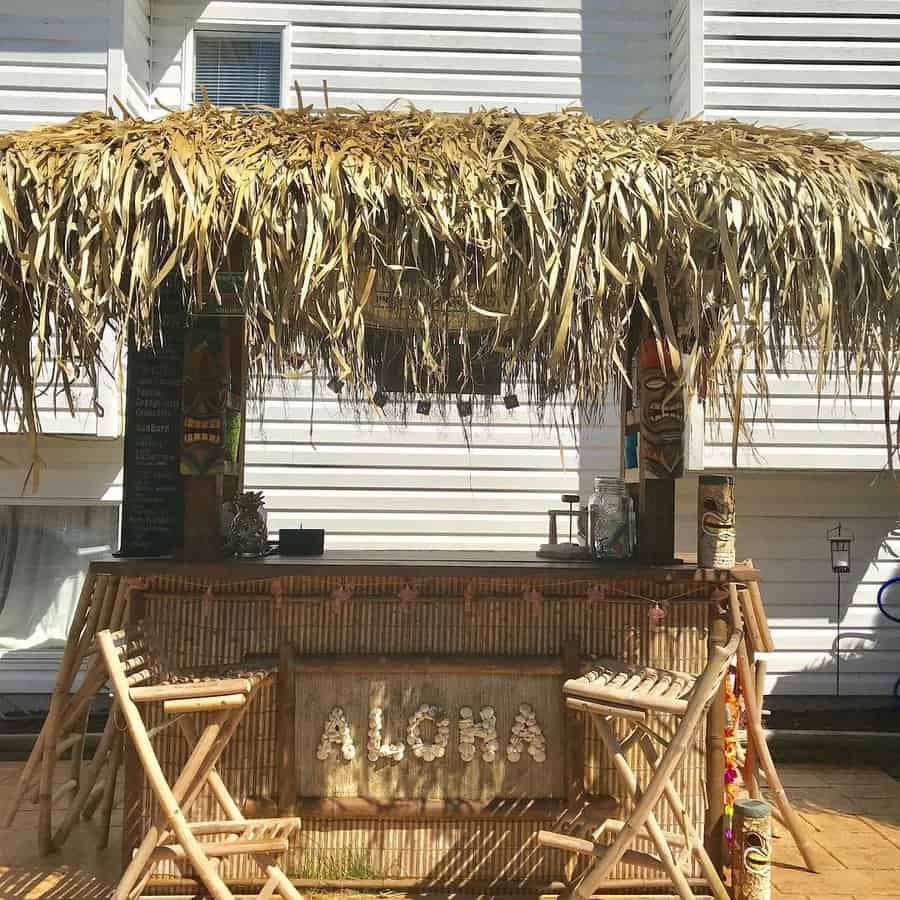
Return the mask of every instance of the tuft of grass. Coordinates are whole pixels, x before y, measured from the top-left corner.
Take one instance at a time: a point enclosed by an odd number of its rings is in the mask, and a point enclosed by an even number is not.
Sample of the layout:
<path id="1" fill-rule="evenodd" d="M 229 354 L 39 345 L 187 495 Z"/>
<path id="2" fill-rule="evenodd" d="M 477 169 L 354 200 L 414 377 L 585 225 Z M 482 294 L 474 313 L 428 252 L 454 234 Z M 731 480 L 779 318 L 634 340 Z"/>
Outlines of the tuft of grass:
<path id="1" fill-rule="evenodd" d="M 349 879 L 362 880 L 371 880 L 384 877 L 384 873 L 372 864 L 369 853 L 364 850 L 351 849 L 340 851 L 318 851 L 310 848 L 301 858 L 300 863 L 292 867 L 289 874 L 295 878 L 312 880 L 333 881 Z"/>

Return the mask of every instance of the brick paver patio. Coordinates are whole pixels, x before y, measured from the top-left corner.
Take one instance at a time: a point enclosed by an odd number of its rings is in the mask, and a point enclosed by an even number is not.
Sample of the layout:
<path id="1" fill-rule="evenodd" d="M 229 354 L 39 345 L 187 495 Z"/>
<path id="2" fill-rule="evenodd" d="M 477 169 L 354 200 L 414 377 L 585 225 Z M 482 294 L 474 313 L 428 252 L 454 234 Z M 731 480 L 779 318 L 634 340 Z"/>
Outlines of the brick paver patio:
<path id="1" fill-rule="evenodd" d="M 900 900 L 900 782 L 878 769 L 815 765 L 786 765 L 779 767 L 787 789 L 799 812 L 814 830 L 820 853 L 820 874 L 807 873 L 790 838 L 776 825 L 773 897 L 794 900 L 864 900 L 875 897 L 879 900 Z M 119 869 L 118 852 L 121 811 L 115 811 L 109 850 L 97 851 L 94 823 L 79 824 L 63 851 L 46 860 L 38 856 L 36 845 L 36 809 L 27 804 L 21 810 L 12 829 L 0 832 L 0 900 L 106 900 Z M 0 804 L 17 776 L 21 763 L 0 763 Z M 66 765 L 56 767 L 62 781 L 68 776 Z"/>

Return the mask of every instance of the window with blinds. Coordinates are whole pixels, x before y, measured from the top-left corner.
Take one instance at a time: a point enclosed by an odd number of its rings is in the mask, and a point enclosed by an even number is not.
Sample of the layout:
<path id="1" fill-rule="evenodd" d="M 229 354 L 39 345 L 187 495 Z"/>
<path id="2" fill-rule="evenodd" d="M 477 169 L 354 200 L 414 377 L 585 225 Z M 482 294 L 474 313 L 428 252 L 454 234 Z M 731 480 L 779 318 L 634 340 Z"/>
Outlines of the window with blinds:
<path id="1" fill-rule="evenodd" d="M 278 32 L 241 33 L 195 32 L 195 60 L 194 100 L 201 101 L 205 90 L 210 101 L 219 106 L 237 106 L 261 104 L 277 107 L 281 104 L 281 36 Z"/>

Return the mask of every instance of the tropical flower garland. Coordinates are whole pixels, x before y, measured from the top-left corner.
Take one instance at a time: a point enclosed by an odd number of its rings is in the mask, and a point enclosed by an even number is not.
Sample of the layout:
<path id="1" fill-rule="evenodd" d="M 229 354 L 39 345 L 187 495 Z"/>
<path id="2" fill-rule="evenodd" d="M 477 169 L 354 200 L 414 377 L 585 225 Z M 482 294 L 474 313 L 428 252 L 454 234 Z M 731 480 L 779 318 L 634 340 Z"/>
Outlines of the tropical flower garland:
<path id="1" fill-rule="evenodd" d="M 733 841 L 733 823 L 734 805 L 738 790 L 738 744 L 737 733 L 739 725 L 741 709 L 739 698 L 736 694 L 730 678 L 725 678 L 726 723 L 724 737 L 724 749 L 725 765 L 724 782 L 725 804 L 725 835 L 727 843 L 731 845 Z"/>

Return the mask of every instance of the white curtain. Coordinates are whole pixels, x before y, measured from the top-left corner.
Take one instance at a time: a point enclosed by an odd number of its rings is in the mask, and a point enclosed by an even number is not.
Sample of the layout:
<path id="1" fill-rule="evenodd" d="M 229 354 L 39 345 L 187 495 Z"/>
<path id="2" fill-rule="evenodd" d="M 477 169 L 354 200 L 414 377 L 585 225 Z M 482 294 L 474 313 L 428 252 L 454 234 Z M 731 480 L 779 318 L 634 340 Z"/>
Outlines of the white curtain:
<path id="1" fill-rule="evenodd" d="M 12 505 L 0 507 L 0 657 L 22 650 L 60 647 L 64 642 L 90 561 L 110 555 L 116 543 L 118 528 L 118 508 L 113 506 L 68 506 Z"/>

